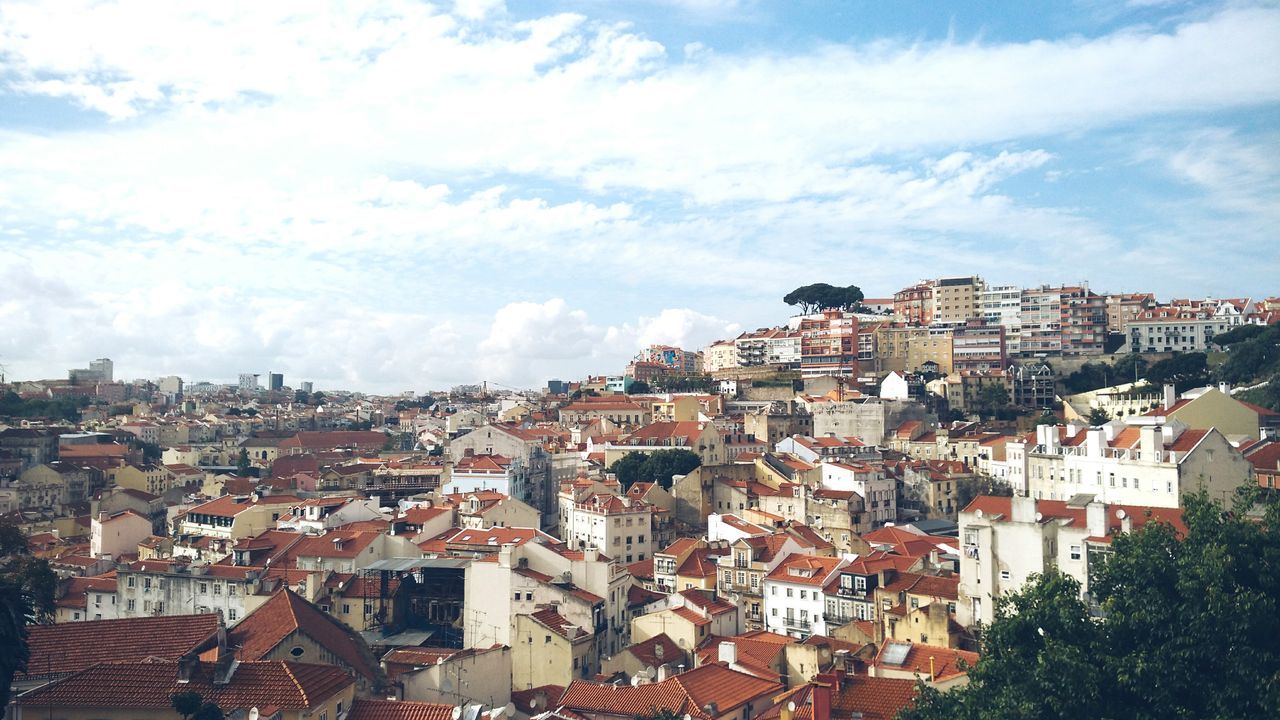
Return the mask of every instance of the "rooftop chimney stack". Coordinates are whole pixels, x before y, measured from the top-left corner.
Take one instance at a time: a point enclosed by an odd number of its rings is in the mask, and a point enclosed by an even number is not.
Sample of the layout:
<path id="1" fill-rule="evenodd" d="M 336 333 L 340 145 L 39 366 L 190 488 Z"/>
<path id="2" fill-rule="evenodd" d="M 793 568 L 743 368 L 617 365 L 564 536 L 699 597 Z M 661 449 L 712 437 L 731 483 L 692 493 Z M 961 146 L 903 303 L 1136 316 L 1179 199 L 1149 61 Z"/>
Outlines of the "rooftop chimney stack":
<path id="1" fill-rule="evenodd" d="M 1177 395 L 1174 384 L 1170 383 L 1166 383 L 1163 387 L 1163 409 L 1167 411 L 1177 402 Z"/>

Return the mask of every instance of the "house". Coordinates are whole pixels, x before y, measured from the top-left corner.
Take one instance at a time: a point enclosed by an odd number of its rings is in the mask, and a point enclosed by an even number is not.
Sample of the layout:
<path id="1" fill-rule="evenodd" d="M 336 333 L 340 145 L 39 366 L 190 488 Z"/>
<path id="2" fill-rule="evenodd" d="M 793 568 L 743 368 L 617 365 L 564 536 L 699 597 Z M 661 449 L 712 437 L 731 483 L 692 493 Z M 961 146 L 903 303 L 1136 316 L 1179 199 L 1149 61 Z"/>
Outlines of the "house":
<path id="1" fill-rule="evenodd" d="M 908 642 L 886 641 L 868 668 L 868 675 L 872 677 L 919 681 L 942 690 L 968 684 L 968 668 L 977 663 L 979 658 L 977 653 L 940 646 Z"/>
<path id="2" fill-rule="evenodd" d="M 216 644 L 225 631 L 217 614 L 206 613 L 197 615 L 96 620 L 49 625 L 33 625 L 28 627 L 28 645 L 30 657 L 26 671 L 14 675 L 14 690 L 21 691 L 40 686 L 71 675 L 101 663 L 124 662 L 138 662 L 151 658 L 175 660 L 187 654 Z"/>
<path id="3" fill-rule="evenodd" d="M 490 527 L 539 527 L 541 523 L 541 513 L 534 507 L 516 498 L 491 490 L 486 490 L 460 494 L 445 495 L 445 502 L 456 510 L 460 527 L 479 530 Z"/>
<path id="4" fill-rule="evenodd" d="M 91 520 L 90 553 L 93 557 L 104 557 L 117 558 L 123 555 L 137 552 L 138 544 L 152 535 L 152 524 L 149 518 L 133 510 L 125 510 L 115 513 L 101 512 Z"/>
<path id="5" fill-rule="evenodd" d="M 61 583 L 55 609 L 54 622 L 59 623 L 109 619 L 116 618 L 116 591 L 117 581 L 113 572 L 106 575 L 68 578 Z"/>
<path id="6" fill-rule="evenodd" d="M 763 591 L 764 579 L 785 558 L 802 552 L 803 548 L 794 538 L 784 533 L 778 532 L 741 537 L 730 545 L 728 553 L 717 557 L 719 574 L 716 589 L 719 596 L 737 601 L 743 630 L 755 631 L 764 629 L 765 616 Z M 737 520 L 736 516 L 721 516 L 726 519 Z"/>
<path id="7" fill-rule="evenodd" d="M 694 421 L 665 421 L 651 423 L 623 436 L 616 442 L 605 442 L 605 465 L 609 466 L 628 453 L 637 452 L 648 454 L 662 450 L 683 449 L 696 453 L 701 460 L 702 465 L 717 465 L 727 462 L 723 436 L 713 423 Z"/>
<path id="8" fill-rule="evenodd" d="M 242 662 L 272 660 L 286 660 L 292 662 L 333 665 L 355 676 L 359 693 L 363 695 L 379 693 L 385 684 L 385 678 L 376 659 L 361 637 L 289 589 L 283 587 L 228 632 L 228 644 L 236 650 L 236 658 Z"/>
<path id="9" fill-rule="evenodd" d="M 772 706 L 766 708 L 756 715 L 752 720 L 785 720 L 789 718 L 859 718 L 863 720 L 894 720 L 902 710 L 909 708 L 914 704 L 917 692 L 916 683 L 910 680 L 847 673 L 837 669 L 818 676 L 811 682 L 774 696 Z"/>
<path id="10" fill-rule="evenodd" d="M 309 499 L 298 502 L 291 507 L 288 514 L 279 518 L 275 524 L 276 529 L 315 534 L 322 534 L 327 530 L 341 528 L 351 523 L 372 520 L 382 520 L 383 517 L 375 501 L 350 497 L 330 496 Z"/>
<path id="11" fill-rule="evenodd" d="M 505 646 L 465 649 L 408 647 L 390 651 L 383 659 L 389 675 L 395 667 L 396 674 L 394 678 L 402 699 L 419 703 L 456 703 L 463 698 L 471 698 L 494 707 L 502 707 L 512 696 L 512 649 Z"/>
<path id="12" fill-rule="evenodd" d="M 765 578 L 763 592 L 766 630 L 802 639 L 812 634 L 827 635 L 823 589 L 846 561 L 840 558 L 820 557 L 805 555 L 791 555 L 778 564 Z"/>
<path id="13" fill-rule="evenodd" d="M 236 662 L 230 656 L 219 662 L 205 662 L 190 654 L 175 662 L 150 659 L 135 662 L 98 664 L 18 697 L 15 702 L 15 720 L 45 718 L 100 718 L 107 720 L 165 719 L 174 715 L 172 696 L 186 692 L 198 693 L 203 700 L 217 704 L 227 715 L 265 708 L 273 708 L 271 717 L 281 720 L 301 720 L 314 717 L 340 717 L 350 707 L 354 696 L 355 680 L 338 667 L 287 662 Z"/>
<path id="14" fill-rule="evenodd" d="M 627 678 L 664 679 L 683 668 L 692 667 L 692 657 L 670 637 L 663 632 L 650 638 L 634 643 L 602 663 L 602 675 L 613 677 L 619 675 Z"/>
<path id="15" fill-rule="evenodd" d="M 232 540 L 253 536 L 273 527 L 280 517 L 288 514 L 290 508 L 303 502 L 300 498 L 286 495 L 262 496 L 255 493 L 248 495 L 226 495 L 190 508 L 178 524 L 178 534 Z"/>
<path id="16" fill-rule="evenodd" d="M 1223 384 L 1216 387 L 1202 387 L 1189 390 L 1177 396 L 1173 385 L 1165 385 L 1159 404 L 1141 415 L 1131 415 L 1123 418 L 1130 426 L 1163 425 L 1176 421 L 1193 430 L 1204 430 L 1215 429 L 1232 441 L 1247 439 L 1257 440 L 1262 437 L 1263 428 L 1274 424 L 1273 418 L 1279 414 L 1266 408 L 1241 401 L 1231 397 L 1229 386 Z"/>
<path id="17" fill-rule="evenodd" d="M 512 687 L 524 689 L 546 685 L 566 685 L 575 680 L 594 676 L 599 663 L 596 658 L 595 635 L 590 626 L 584 626 L 565 618 L 554 605 L 531 613 L 515 615 L 511 649 L 513 656 L 511 676 Z"/>
<path id="18" fill-rule="evenodd" d="M 589 495 L 567 507 L 563 513 L 560 534 L 571 549 L 595 548 L 627 564 L 652 557 L 654 551 L 652 530 L 655 507 L 644 502 L 634 500 L 630 497 L 600 493 Z"/>
<path id="19" fill-rule="evenodd" d="M 687 715 L 698 720 L 737 720 L 754 717 L 757 711 L 767 706 L 771 697 L 785 688 L 780 684 L 735 671 L 718 664 L 708 664 L 655 683 L 627 686 L 600 685 L 576 680 L 568 685 L 558 704 L 561 711 L 568 711 L 575 717 L 591 720 L 631 719 L 651 713 L 654 708 L 670 711 L 678 717 Z"/>
<path id="20" fill-rule="evenodd" d="M 264 568 L 199 564 L 171 560 L 140 560 L 117 566 L 117 615 L 122 618 L 136 618 L 167 615 L 181 615 L 194 611 L 198 613 L 219 612 L 229 625 L 236 623 L 268 598 L 272 583 L 264 578 Z"/>
<path id="21" fill-rule="evenodd" d="M 297 568 L 303 570 L 326 570 L 344 573 L 354 573 L 378 561 L 394 557 L 415 557 L 421 554 L 420 550 L 409 538 L 388 535 L 376 530 L 352 530 L 343 529 L 329 531 L 322 535 L 308 535 L 290 549 Z"/>

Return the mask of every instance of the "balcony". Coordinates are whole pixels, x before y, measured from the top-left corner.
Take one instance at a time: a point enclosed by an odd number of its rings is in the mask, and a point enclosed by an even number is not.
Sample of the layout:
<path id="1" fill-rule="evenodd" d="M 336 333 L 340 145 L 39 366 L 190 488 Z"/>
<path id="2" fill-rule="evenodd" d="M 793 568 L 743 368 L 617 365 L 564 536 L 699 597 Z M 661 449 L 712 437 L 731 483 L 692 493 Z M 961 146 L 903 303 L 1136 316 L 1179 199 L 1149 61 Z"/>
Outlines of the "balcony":
<path id="1" fill-rule="evenodd" d="M 784 618 L 784 627 L 791 629 L 807 631 L 811 629 L 812 625 L 811 621 L 807 619 L 800 619 L 788 616 Z"/>

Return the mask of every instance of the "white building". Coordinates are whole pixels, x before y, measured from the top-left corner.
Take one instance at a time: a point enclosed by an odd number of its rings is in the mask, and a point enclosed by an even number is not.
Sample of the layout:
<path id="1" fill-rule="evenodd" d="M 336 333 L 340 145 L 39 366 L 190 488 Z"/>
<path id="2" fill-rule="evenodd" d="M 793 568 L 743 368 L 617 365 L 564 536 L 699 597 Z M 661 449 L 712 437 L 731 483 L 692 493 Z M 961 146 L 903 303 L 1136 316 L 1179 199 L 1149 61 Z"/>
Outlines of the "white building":
<path id="1" fill-rule="evenodd" d="M 1218 430 L 1190 430 L 1181 422 L 1133 427 L 1114 421 L 1096 429 L 1079 425 L 1039 426 L 1034 435 L 1006 443 L 1006 461 L 1012 486 L 1036 499 L 1066 500 L 1080 494 L 1094 495 L 1100 502 L 1156 507 L 1180 507 L 1182 495 L 1204 488 L 1216 498 L 1252 481 L 1252 467 Z"/>
<path id="2" fill-rule="evenodd" d="M 765 630 L 802 639 L 814 634 L 825 635 L 828 629 L 824 619 L 825 615 L 824 587 L 847 561 L 840 558 L 822 557 L 806 555 L 791 555 L 776 566 L 765 578 L 763 586 Z"/>
<path id="3" fill-rule="evenodd" d="M 262 580 L 263 569 L 239 566 L 194 564 L 157 560 L 142 560 L 117 566 L 117 594 L 116 613 L 119 618 L 170 615 L 181 615 L 220 612 L 228 626 L 234 625 L 268 598 L 271 581 Z"/>
<path id="4" fill-rule="evenodd" d="M 114 513 L 101 512 L 91 520 L 90 555 L 96 558 L 105 556 L 116 558 L 126 554 L 138 553 L 138 543 L 151 535 L 153 529 L 150 519 L 133 510 L 126 510 Z"/>
<path id="5" fill-rule="evenodd" d="M 1005 327 L 1005 350 L 1009 357 L 1017 356 L 1020 352 L 1022 297 L 1022 289 L 1016 286 L 985 286 L 979 294 L 979 302 L 982 317 L 989 323 Z"/>
<path id="6" fill-rule="evenodd" d="M 886 477 L 882 465 L 865 463 L 830 461 L 825 461 L 819 464 L 822 474 L 821 483 L 824 489 L 840 491 L 853 491 L 863 498 L 865 511 L 868 515 L 871 525 L 878 526 L 896 520 L 896 479 Z"/>
<path id="7" fill-rule="evenodd" d="M 1230 303 L 1213 304 L 1208 300 L 1197 305 L 1185 304 L 1157 307 L 1144 310 L 1128 322 L 1128 342 L 1130 352 L 1204 352 L 1215 335 L 1225 332 L 1243 323 L 1245 317 L 1236 306 Z"/>
<path id="8" fill-rule="evenodd" d="M 340 528 L 353 522 L 384 519 L 376 501 L 359 499 L 352 497 L 324 497 L 309 499 L 293 506 L 289 515 L 278 519 L 276 529 L 315 534 L 322 534 L 328 530 Z"/>
<path id="9" fill-rule="evenodd" d="M 570 500 L 568 505 L 562 509 L 561 538 L 574 550 L 593 548 L 623 563 L 630 563 L 651 558 L 654 552 L 652 532 L 653 506 L 633 498 L 604 494 L 593 494 L 579 501 Z"/>
<path id="10" fill-rule="evenodd" d="M 1105 504 L 1090 501 L 1089 496 L 1070 502 L 1027 498 L 982 496 L 977 498 L 959 515 L 960 537 L 962 544 L 957 620 L 964 626 L 993 622 L 996 599 L 1020 589 L 1031 575 L 1055 568 L 1080 581 L 1084 598 L 1088 599 L 1089 563 L 1102 561 L 1110 551 L 1111 537 L 1118 532 L 1127 532 L 1152 519 L 1181 525 L 1181 511 L 1177 509 Z"/>

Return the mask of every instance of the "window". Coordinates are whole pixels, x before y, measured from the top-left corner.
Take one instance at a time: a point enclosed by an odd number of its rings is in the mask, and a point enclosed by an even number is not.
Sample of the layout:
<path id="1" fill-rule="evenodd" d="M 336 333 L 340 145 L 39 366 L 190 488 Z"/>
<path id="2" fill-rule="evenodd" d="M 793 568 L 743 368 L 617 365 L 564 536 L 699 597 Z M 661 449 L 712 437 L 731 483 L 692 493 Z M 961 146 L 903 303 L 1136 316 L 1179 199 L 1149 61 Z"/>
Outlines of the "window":
<path id="1" fill-rule="evenodd" d="M 776 607 L 772 607 L 774 608 L 771 608 L 771 616 L 777 617 L 778 613 L 778 609 Z"/>
<path id="2" fill-rule="evenodd" d="M 144 578 L 143 583 L 143 590 L 150 590 L 152 586 L 152 582 L 151 578 Z"/>
<path id="3" fill-rule="evenodd" d="M 202 594 L 208 594 L 208 584 L 202 581 L 199 585 L 199 592 Z"/>
<path id="4" fill-rule="evenodd" d="M 742 571 L 738 571 L 736 574 L 736 582 L 739 586 L 745 584 L 746 580 L 746 573 Z"/>
<path id="5" fill-rule="evenodd" d="M 351 610 L 350 611 L 350 606 L 348 603 L 344 603 L 343 605 L 342 603 L 342 613 L 345 614 L 350 614 Z"/>
<path id="6" fill-rule="evenodd" d="M 135 587 L 135 577 L 131 575 L 127 577 L 127 587 L 131 588 Z"/>
<path id="7" fill-rule="evenodd" d="M 237 620 L 237 611 L 234 609 L 228 609 L 228 618 L 231 620 Z"/>
<path id="8" fill-rule="evenodd" d="M 514 601 L 520 601 L 521 597 L 521 593 L 517 592 L 516 592 L 513 597 Z"/>
<path id="9" fill-rule="evenodd" d="M 131 612 L 135 610 L 135 599 L 127 599 L 127 610 Z"/>
<path id="10" fill-rule="evenodd" d="M 910 597 L 910 607 L 913 609 L 917 609 L 919 606 L 919 599 L 915 597 Z"/>
<path id="11" fill-rule="evenodd" d="M 1081 545 L 1070 545 L 1070 559 L 1073 560 L 1077 560 L 1077 561 L 1081 559 Z"/>
<path id="12" fill-rule="evenodd" d="M 221 594 L 221 584 L 216 582 L 213 586 L 213 594 L 217 595 Z"/>
<path id="13" fill-rule="evenodd" d="M 854 577 L 855 589 L 859 591 L 865 591 L 867 583 L 866 578 L 861 576 Z"/>
<path id="14" fill-rule="evenodd" d="M 758 588 L 759 584 L 759 576 L 754 573 L 750 575 L 750 586 L 753 590 Z"/>
<path id="15" fill-rule="evenodd" d="M 533 597 L 533 593 L 531 592 L 526 592 L 525 595 L 525 600 L 528 601 L 532 601 Z"/>
<path id="16" fill-rule="evenodd" d="M 775 586 L 771 586 L 771 590 L 770 594 L 776 596 L 777 594 L 777 587 Z"/>
<path id="17" fill-rule="evenodd" d="M 786 591 L 786 597 L 793 597 L 794 593 L 792 588 L 787 588 Z"/>
<path id="18" fill-rule="evenodd" d="M 1009 571 L 1003 569 L 1000 573 L 1001 580 L 1009 580 L 1011 576 Z"/>
<path id="19" fill-rule="evenodd" d="M 235 583 L 228 583 L 228 596 L 235 596 L 237 593 L 237 587 Z"/>

